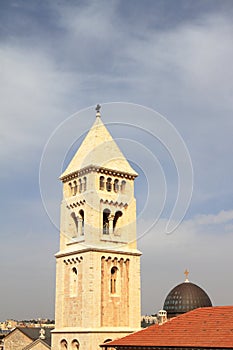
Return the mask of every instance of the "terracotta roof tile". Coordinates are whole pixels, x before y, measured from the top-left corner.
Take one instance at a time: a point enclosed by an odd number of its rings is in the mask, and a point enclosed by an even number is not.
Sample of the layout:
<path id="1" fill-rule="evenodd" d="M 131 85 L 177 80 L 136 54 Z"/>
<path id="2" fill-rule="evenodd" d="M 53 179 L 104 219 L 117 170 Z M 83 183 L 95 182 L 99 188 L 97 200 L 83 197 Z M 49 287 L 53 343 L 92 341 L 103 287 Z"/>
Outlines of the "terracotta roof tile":
<path id="1" fill-rule="evenodd" d="M 220 306 L 218 307 L 208 307 L 196 309 L 172 319 L 161 325 L 154 325 L 125 337 L 111 342 L 106 345 L 109 347 L 114 347 L 119 348 L 124 346 L 165 347 L 194 347 L 215 348 L 219 349 L 223 348 L 228 349 L 233 349 L 233 306 Z"/>

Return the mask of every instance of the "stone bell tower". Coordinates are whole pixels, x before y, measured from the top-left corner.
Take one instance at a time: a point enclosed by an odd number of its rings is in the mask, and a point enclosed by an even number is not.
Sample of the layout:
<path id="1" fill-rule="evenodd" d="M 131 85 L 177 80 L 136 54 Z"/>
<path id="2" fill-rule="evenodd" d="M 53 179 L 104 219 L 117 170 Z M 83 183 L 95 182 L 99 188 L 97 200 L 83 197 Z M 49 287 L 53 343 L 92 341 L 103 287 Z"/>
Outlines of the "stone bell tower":
<path id="1" fill-rule="evenodd" d="M 96 109 L 96 119 L 86 137 L 65 171 L 60 178 L 63 184 L 63 199 L 61 205 L 60 250 L 56 255 L 56 295 L 55 328 L 52 337 L 52 350 L 65 349 L 98 350 L 100 344 L 126 335 L 140 329 L 140 253 L 137 249 L 136 234 L 136 201 L 134 195 L 134 180 L 137 175 L 124 156 L 101 120 L 99 104 Z"/>

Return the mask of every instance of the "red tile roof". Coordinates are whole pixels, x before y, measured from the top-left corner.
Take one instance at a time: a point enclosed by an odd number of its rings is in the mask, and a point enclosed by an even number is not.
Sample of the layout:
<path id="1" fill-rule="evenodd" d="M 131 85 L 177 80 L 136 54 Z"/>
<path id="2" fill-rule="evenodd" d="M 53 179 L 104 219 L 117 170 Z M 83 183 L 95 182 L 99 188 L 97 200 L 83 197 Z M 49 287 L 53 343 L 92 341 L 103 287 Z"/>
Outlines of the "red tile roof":
<path id="1" fill-rule="evenodd" d="M 161 325 L 153 325 L 147 328 L 117 340 L 108 343 L 107 346 L 117 348 L 130 346 L 157 347 L 200 347 L 221 349 L 222 348 L 233 349 L 233 306 L 220 306 L 216 307 L 208 307 L 196 309 L 172 319 Z"/>

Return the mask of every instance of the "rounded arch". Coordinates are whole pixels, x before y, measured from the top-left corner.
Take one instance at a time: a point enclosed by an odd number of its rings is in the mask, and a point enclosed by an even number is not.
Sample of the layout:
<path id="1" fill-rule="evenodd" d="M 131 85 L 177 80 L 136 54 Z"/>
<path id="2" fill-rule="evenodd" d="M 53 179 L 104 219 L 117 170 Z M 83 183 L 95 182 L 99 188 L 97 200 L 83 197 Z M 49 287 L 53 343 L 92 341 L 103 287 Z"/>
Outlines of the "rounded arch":
<path id="1" fill-rule="evenodd" d="M 78 268 L 74 267 L 73 266 L 72 271 L 76 276 L 78 272 L 77 273 L 77 269 Z"/>
<path id="2" fill-rule="evenodd" d="M 72 184 L 70 181 L 68 185 L 69 187 L 69 195 L 71 196 L 73 194 L 72 191 Z"/>
<path id="3" fill-rule="evenodd" d="M 73 212 L 70 214 L 72 219 L 71 230 L 72 238 L 73 238 L 77 237 L 78 229 L 78 220 L 76 215 L 75 212 Z"/>
<path id="4" fill-rule="evenodd" d="M 115 178 L 113 188 L 115 193 L 119 192 L 119 181 L 120 180 L 116 179 Z"/>
<path id="5" fill-rule="evenodd" d="M 77 187 L 77 182 L 76 179 L 73 183 L 74 187 L 73 188 L 73 195 L 75 196 L 77 194 L 77 190 L 78 186 Z"/>
<path id="6" fill-rule="evenodd" d="M 63 350 L 68 349 L 68 344 L 66 340 L 67 339 L 62 339 L 60 342 L 60 350 Z"/>
<path id="7" fill-rule="evenodd" d="M 112 339 L 106 339 L 106 341 L 105 339 L 103 343 L 106 343 L 112 341 Z"/>
<path id="8" fill-rule="evenodd" d="M 87 179 L 85 176 L 83 179 L 83 191 L 85 192 L 87 189 Z"/>
<path id="9" fill-rule="evenodd" d="M 111 192 L 112 188 L 112 180 L 109 176 L 109 178 L 107 178 L 106 187 L 107 191 L 110 192 Z"/>
<path id="10" fill-rule="evenodd" d="M 122 217 L 123 213 L 121 211 L 117 211 L 114 216 L 113 223 L 113 230 L 114 232 L 117 226 L 117 223 L 119 218 Z"/>
<path id="11" fill-rule="evenodd" d="M 71 345 L 71 349 L 74 350 L 78 350 L 80 345 L 77 339 L 73 339 L 75 340 L 72 340 Z"/>
<path id="12" fill-rule="evenodd" d="M 126 188 L 126 182 L 124 179 L 121 183 L 121 192 L 124 193 Z"/>
<path id="13" fill-rule="evenodd" d="M 83 180 L 79 179 L 79 193 L 83 192 L 82 191 L 82 181 Z"/>
<path id="14" fill-rule="evenodd" d="M 110 213 L 111 213 L 109 209 L 107 209 L 107 208 L 103 210 L 103 234 L 109 234 L 109 217 Z"/>
<path id="15" fill-rule="evenodd" d="M 85 218 L 84 214 L 84 210 L 82 208 L 80 211 L 79 209 L 79 214 L 81 222 L 81 232 L 78 234 L 84 235 L 84 227 L 85 223 L 84 220 Z"/>
<path id="16" fill-rule="evenodd" d="M 104 184 L 105 180 L 104 176 L 100 176 L 99 181 L 99 188 L 100 190 L 104 190 Z"/>
<path id="17" fill-rule="evenodd" d="M 111 269 L 111 273 L 110 288 L 110 292 L 111 294 L 115 294 L 116 292 L 117 278 L 118 268 L 115 266 L 114 265 Z"/>
<path id="18" fill-rule="evenodd" d="M 75 296 L 77 295 L 78 283 L 78 271 L 76 267 L 72 267 L 71 269 L 70 282 L 70 296 L 74 297 Z"/>

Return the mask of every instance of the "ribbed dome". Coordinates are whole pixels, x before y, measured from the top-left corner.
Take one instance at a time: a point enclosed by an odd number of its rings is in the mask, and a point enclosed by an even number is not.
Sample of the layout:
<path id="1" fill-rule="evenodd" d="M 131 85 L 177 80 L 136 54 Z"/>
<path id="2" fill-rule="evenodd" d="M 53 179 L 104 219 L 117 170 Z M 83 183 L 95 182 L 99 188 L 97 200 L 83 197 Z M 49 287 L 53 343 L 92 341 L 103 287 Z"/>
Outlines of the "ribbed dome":
<path id="1" fill-rule="evenodd" d="M 190 282 L 185 282 L 178 285 L 172 289 L 168 295 L 165 300 L 163 309 L 167 311 L 168 317 L 173 317 L 184 313 L 200 307 L 211 307 L 212 305 L 211 301 L 209 297 L 205 291 L 197 285 Z"/>

